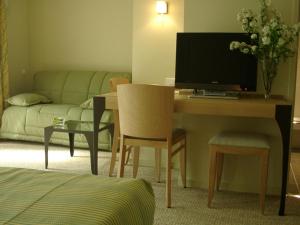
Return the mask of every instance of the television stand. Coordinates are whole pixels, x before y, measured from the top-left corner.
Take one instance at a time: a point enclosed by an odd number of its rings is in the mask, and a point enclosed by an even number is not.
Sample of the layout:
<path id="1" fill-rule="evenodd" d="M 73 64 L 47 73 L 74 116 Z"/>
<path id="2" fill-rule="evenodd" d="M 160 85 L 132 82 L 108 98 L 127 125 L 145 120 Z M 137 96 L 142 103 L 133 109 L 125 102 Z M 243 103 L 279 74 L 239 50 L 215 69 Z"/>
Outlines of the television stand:
<path id="1" fill-rule="evenodd" d="M 222 91 L 214 90 L 194 90 L 193 94 L 189 96 L 191 97 L 189 98 L 211 98 L 228 99 L 239 99 L 240 95 L 240 93 L 238 92 Z"/>

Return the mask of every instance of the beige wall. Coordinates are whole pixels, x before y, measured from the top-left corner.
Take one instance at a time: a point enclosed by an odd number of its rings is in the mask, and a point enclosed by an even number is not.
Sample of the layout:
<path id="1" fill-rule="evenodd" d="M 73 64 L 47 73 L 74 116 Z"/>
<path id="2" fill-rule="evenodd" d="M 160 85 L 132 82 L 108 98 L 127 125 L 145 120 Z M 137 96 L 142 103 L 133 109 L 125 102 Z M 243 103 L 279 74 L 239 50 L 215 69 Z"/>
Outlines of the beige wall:
<path id="1" fill-rule="evenodd" d="M 215 32 L 219 31 L 228 32 L 241 32 L 241 26 L 236 17 L 237 13 L 243 8 L 247 8 L 252 9 L 256 12 L 258 12 L 259 0 L 248 1 L 246 0 L 227 0 L 226 3 L 221 0 L 213 0 L 209 1 L 205 0 L 185 0 L 185 31 L 188 32 L 196 31 L 207 32 Z M 279 73 L 274 82 L 272 93 L 284 95 L 293 101 L 294 97 L 294 86 L 293 82 L 295 81 L 295 58 L 289 60 L 280 66 Z M 272 0 L 272 7 L 276 8 L 281 13 L 283 20 L 287 23 L 291 23 L 297 21 L 298 10 L 298 0 Z M 258 91 L 263 92 L 263 87 L 260 75 L 258 78 Z"/>
<path id="2" fill-rule="evenodd" d="M 30 67 L 32 71 L 43 69 L 92 69 L 133 70 L 133 81 L 137 83 L 163 83 L 165 77 L 173 77 L 175 72 L 176 32 L 183 31 L 240 31 L 240 26 L 236 20 L 236 15 L 240 8 L 249 7 L 257 9 L 257 1 L 237 0 L 206 0 L 169 0 L 169 14 L 162 17 L 155 15 L 155 0 L 33 0 L 29 0 L 29 23 L 30 27 L 29 44 Z M 269 193 L 278 193 L 280 187 L 281 165 L 281 151 L 280 136 L 277 125 L 272 120 L 247 119 L 228 117 L 213 117 L 182 114 L 174 116 L 177 125 L 185 128 L 188 133 L 188 180 L 191 185 L 206 188 L 207 184 L 208 164 L 208 150 L 207 141 L 218 131 L 228 129 L 258 131 L 269 135 L 272 147 L 269 171 Z M 240 190 L 252 192 L 258 190 L 258 180 L 259 163 L 255 158 L 251 159 L 238 157 L 226 157 L 223 183 L 223 187 L 233 190 Z M 284 94 L 292 100 L 294 96 L 295 64 L 294 60 L 290 60 L 280 68 L 280 73 L 274 84 L 274 93 Z M 273 0 L 275 7 L 280 9 L 285 20 L 289 22 L 294 21 L 297 15 L 297 8 L 298 0 Z M 144 165 L 153 164 L 154 152 L 143 153 L 141 160 Z M 262 91 L 260 83 L 258 89 Z M 28 52 L 25 47 L 24 53 Z"/>
<path id="3" fill-rule="evenodd" d="M 295 106 L 294 115 L 295 117 L 299 117 L 300 119 L 300 42 L 298 45 L 298 54 L 297 71 L 296 87 L 295 100 Z"/>
<path id="4" fill-rule="evenodd" d="M 235 118 L 197 117 L 189 115 L 184 115 L 183 119 L 184 125 L 190 135 L 190 175 L 192 182 L 202 187 L 207 187 L 207 182 L 208 164 L 207 143 L 210 137 L 222 130 L 243 130 L 263 133 L 269 135 L 272 148 L 270 157 L 269 178 L 269 193 L 279 193 L 280 188 L 281 162 L 281 147 L 279 130 L 275 122 L 270 120 L 264 120 Z M 215 32 L 219 31 L 228 32 L 237 32 L 241 31 L 240 25 L 236 19 L 237 12 L 242 8 L 247 8 L 258 9 L 258 1 L 234 0 L 227 0 L 225 4 L 223 0 L 213 0 L 209 1 L 201 0 L 185 0 L 185 31 L 189 32 L 193 31 L 198 32 L 205 31 Z M 259 161 L 253 157 L 252 159 L 241 157 L 227 157 L 225 160 L 225 172 L 223 178 L 223 187 L 233 190 L 242 190 L 251 192 L 258 191 L 259 171 Z M 278 76 L 275 81 L 273 88 L 273 93 L 286 95 L 289 99 L 294 99 L 295 59 L 292 59 L 280 67 Z M 280 10 L 284 20 L 289 23 L 296 21 L 297 15 L 297 6 L 298 1 L 294 0 L 285 1 L 277 0 L 273 0 L 273 6 Z M 263 92 L 262 83 L 259 76 L 258 83 L 258 91 Z"/>
<path id="5" fill-rule="evenodd" d="M 31 82 L 31 77 L 28 73 L 29 69 L 29 44 L 28 21 L 28 0 L 9 0 L 8 3 L 7 25 L 8 29 L 8 47 L 9 59 L 10 87 L 10 91 L 11 95 L 28 90 Z"/>
<path id="6" fill-rule="evenodd" d="M 174 18 L 170 24 L 166 23 L 159 26 L 154 26 L 155 13 L 153 7 L 154 1 L 148 0 L 135 0 L 134 5 L 133 42 L 133 74 L 134 82 L 143 83 L 163 83 L 164 78 L 168 76 L 174 76 L 175 60 L 175 33 L 178 31 L 195 32 L 218 31 L 228 32 L 241 31 L 240 25 L 236 20 L 236 14 L 242 8 L 251 8 L 258 9 L 258 1 L 236 0 L 229 0 L 225 2 L 221 0 L 190 0 L 169 2 L 170 7 L 175 11 L 170 10 L 168 17 Z M 269 135 L 272 148 L 270 159 L 269 176 L 269 193 L 278 194 L 280 189 L 281 163 L 281 147 L 279 130 L 275 122 L 271 120 L 257 119 L 248 119 L 228 117 L 215 117 L 182 114 L 174 116 L 177 125 L 186 128 L 188 135 L 188 178 L 190 185 L 205 188 L 207 188 L 208 175 L 208 164 L 209 160 L 207 143 L 210 137 L 222 130 L 241 130 L 259 132 Z M 225 162 L 224 174 L 222 186 L 227 189 L 239 191 L 257 192 L 259 185 L 259 161 L 255 158 L 247 158 L 234 157 L 226 157 Z M 295 78 L 294 74 L 295 62 L 291 60 L 280 68 L 280 73 L 274 84 L 274 93 L 283 94 L 291 99 L 294 97 L 294 90 L 293 83 Z M 280 10 L 285 21 L 290 22 L 295 20 L 297 14 L 296 7 L 298 1 L 294 0 L 284 1 L 274 0 L 274 6 Z M 148 159 L 153 159 L 153 152 L 144 155 L 142 164 L 146 164 L 153 163 Z M 184 17 L 182 18 L 176 14 L 179 11 L 181 15 L 184 8 Z M 263 90 L 260 80 L 258 86 L 259 91 Z"/>
<path id="7" fill-rule="evenodd" d="M 33 0 L 29 0 L 30 47 L 30 66 L 32 71 L 50 69 L 97 70 L 131 71 L 132 43 L 132 0 Z"/>
<path id="8" fill-rule="evenodd" d="M 201 118 L 197 118 L 193 116 L 184 116 L 184 123 L 191 135 L 190 140 L 191 151 L 190 155 L 191 163 L 191 170 L 192 183 L 196 183 L 203 187 L 207 186 L 207 164 L 208 160 L 207 149 L 207 142 L 212 135 L 221 130 L 243 130 L 261 132 L 269 135 L 272 147 L 270 158 L 269 177 L 269 193 L 279 193 L 280 188 L 281 162 L 281 151 L 280 136 L 278 128 L 275 121 L 265 120 L 234 118 L 217 118 L 213 117 Z M 185 31 L 209 31 L 214 32 L 218 31 L 231 32 L 236 32 L 241 31 L 240 25 L 236 19 L 237 12 L 242 8 L 248 8 L 257 9 L 257 1 L 235 0 L 228 0 L 225 5 L 221 0 L 206 1 L 202 0 L 185 0 Z M 245 190 L 251 192 L 258 190 L 259 161 L 256 159 L 249 159 L 241 157 L 227 157 L 225 164 L 225 171 L 223 179 L 223 187 L 233 190 Z M 295 59 L 289 61 L 280 67 L 278 76 L 275 81 L 273 88 L 273 93 L 286 95 L 290 100 L 294 98 Z M 273 0 L 273 6 L 280 10 L 284 20 L 289 23 L 296 20 L 297 11 L 296 10 L 298 1 L 291 0 L 287 1 Z M 262 83 L 259 76 L 258 83 L 258 91 L 263 92 Z M 205 177 L 205 179 L 200 179 L 194 180 L 195 177 Z"/>
<path id="9" fill-rule="evenodd" d="M 176 32 L 183 32 L 183 26 L 184 0 L 169 0 L 169 14 L 161 16 L 156 13 L 155 8 L 155 0 L 134 0 L 133 17 L 133 61 L 132 65 L 133 75 L 133 81 L 137 83 L 154 83 L 162 84 L 165 77 L 174 77 L 175 75 L 176 36 Z"/>
<path id="10" fill-rule="evenodd" d="M 300 77 L 299 72 L 297 76 L 296 89 L 295 103 L 295 107 L 294 116 L 300 118 Z M 299 66 L 299 61 L 298 64 Z"/>

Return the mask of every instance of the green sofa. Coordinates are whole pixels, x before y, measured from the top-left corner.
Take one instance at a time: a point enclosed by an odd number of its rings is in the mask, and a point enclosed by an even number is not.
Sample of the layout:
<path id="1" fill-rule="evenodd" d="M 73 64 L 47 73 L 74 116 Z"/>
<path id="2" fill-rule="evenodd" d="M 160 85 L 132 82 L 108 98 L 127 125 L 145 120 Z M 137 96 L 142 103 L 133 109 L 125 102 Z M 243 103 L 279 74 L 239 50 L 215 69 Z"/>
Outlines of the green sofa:
<path id="1" fill-rule="evenodd" d="M 33 88 L 32 92 L 44 95 L 53 101 L 49 104 L 38 104 L 30 106 L 10 106 L 5 109 L 2 118 L 0 138 L 4 139 L 21 140 L 25 141 L 44 142 L 44 127 L 51 125 L 53 118 L 58 116 L 70 120 L 93 121 L 93 116 L 92 109 L 87 109 L 79 107 L 82 103 L 96 95 L 106 93 L 110 91 L 109 80 L 113 77 L 125 77 L 131 80 L 131 74 L 118 72 L 90 71 L 47 71 L 35 73 L 34 77 Z M 108 132 L 104 131 L 99 134 L 99 148 L 107 150 L 111 148 L 111 138 Z M 64 133 L 54 133 L 51 139 L 51 143 L 63 145 L 69 145 L 68 135 Z M 75 135 L 75 147 L 88 147 L 84 135 Z M 100 122 L 108 122 L 112 120 L 112 113 L 109 111 L 105 111 Z"/>

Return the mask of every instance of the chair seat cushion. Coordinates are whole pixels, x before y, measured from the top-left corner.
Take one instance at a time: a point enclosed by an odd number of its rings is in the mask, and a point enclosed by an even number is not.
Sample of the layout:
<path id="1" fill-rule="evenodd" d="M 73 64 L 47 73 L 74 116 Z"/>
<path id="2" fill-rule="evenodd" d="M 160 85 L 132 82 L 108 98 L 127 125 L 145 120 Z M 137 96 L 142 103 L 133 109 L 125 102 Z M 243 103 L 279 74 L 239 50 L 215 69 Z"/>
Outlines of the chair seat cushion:
<path id="1" fill-rule="evenodd" d="M 222 145 L 227 146 L 242 147 L 257 148 L 261 148 L 270 149 L 270 145 L 268 139 L 265 135 L 261 134 L 245 132 L 244 132 L 222 131 L 224 132 L 219 133 L 210 139 L 209 142 L 210 145 Z"/>

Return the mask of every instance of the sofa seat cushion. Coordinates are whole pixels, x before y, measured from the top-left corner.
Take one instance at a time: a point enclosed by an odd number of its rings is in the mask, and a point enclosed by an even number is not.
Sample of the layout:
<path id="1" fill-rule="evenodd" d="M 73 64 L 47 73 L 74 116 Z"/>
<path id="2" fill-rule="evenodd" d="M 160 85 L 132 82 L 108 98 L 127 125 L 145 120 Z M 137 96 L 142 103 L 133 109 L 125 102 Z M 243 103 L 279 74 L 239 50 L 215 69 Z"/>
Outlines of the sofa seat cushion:
<path id="1" fill-rule="evenodd" d="M 82 111 L 81 109 L 74 105 L 60 104 L 47 104 L 43 105 L 39 104 L 28 108 L 27 110 L 26 127 L 36 127 L 43 128 L 52 124 L 52 119 L 55 117 L 62 117 L 66 119 L 67 120 L 69 119 L 80 120 L 80 119 Z"/>
<path id="2" fill-rule="evenodd" d="M 28 107 L 14 106 L 10 106 L 3 112 L 1 128 L 1 135 L 4 131 L 4 133 L 12 133 L 16 134 L 20 133 L 21 134 L 25 134 L 25 128 L 26 116 Z"/>
<path id="3" fill-rule="evenodd" d="M 44 134 L 44 127 L 51 125 L 53 118 L 58 116 L 69 120 L 93 121 L 93 111 L 89 109 L 83 109 L 78 106 L 74 105 L 66 104 L 39 104 L 27 107 L 15 106 L 11 106 L 6 109 L 3 114 L 2 120 L 1 137 L 5 138 L 14 139 L 22 139 L 20 137 L 25 135 L 31 137 L 31 140 L 43 140 Z M 52 135 L 51 142 L 58 144 L 62 144 L 69 143 L 62 140 L 68 140 L 68 134 L 56 132 Z M 102 149 L 104 145 L 106 150 L 110 149 L 110 136 L 108 132 L 104 131 L 99 134 L 99 142 L 102 143 Z M 87 147 L 86 141 L 84 135 L 75 135 L 75 142 L 80 143 L 85 143 L 83 144 L 76 145 L 82 147 Z M 111 122 L 111 112 L 107 110 L 103 114 L 101 119 L 101 123 Z M 104 125 L 100 123 L 100 127 Z"/>

